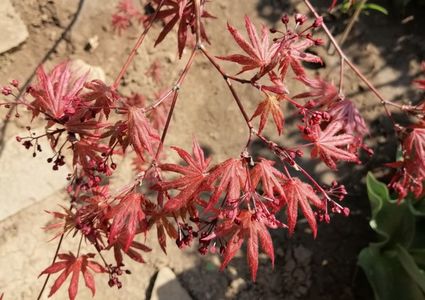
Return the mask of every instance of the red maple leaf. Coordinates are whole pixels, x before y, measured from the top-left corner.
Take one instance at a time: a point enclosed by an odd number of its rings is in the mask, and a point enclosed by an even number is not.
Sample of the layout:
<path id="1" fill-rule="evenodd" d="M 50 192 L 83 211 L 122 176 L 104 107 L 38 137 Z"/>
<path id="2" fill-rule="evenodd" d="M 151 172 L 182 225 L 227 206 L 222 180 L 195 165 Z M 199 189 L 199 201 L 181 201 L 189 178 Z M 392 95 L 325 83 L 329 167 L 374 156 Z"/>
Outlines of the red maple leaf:
<path id="1" fill-rule="evenodd" d="M 280 103 L 283 98 L 278 96 L 266 94 L 266 98 L 259 104 L 256 110 L 251 118 L 251 120 L 260 115 L 260 122 L 258 132 L 260 135 L 263 130 L 268 120 L 270 113 L 272 116 L 277 130 L 279 135 L 281 135 L 283 131 L 284 117 L 280 107 Z"/>
<path id="2" fill-rule="evenodd" d="M 165 205 L 165 209 L 168 211 L 175 211 L 187 205 L 188 202 L 193 201 L 202 190 L 205 190 L 205 179 L 207 175 L 207 170 L 211 159 L 205 159 L 203 151 L 196 140 L 194 138 L 192 149 L 192 156 L 184 150 L 177 147 L 172 147 L 187 164 L 187 166 L 183 166 L 174 164 L 163 164 L 159 167 L 164 171 L 169 171 L 178 173 L 184 176 L 168 182 L 161 182 L 159 187 L 163 190 L 177 189 L 181 192 L 176 196 L 170 199 Z"/>
<path id="3" fill-rule="evenodd" d="M 305 76 L 299 76 L 298 79 L 311 89 L 309 92 L 302 93 L 295 96 L 294 99 L 299 98 L 310 98 L 314 101 L 316 105 L 331 105 L 335 103 L 339 98 L 339 93 L 337 89 L 334 85 L 323 80 L 319 78 L 308 78 Z"/>
<path id="4" fill-rule="evenodd" d="M 166 255 L 166 234 L 172 239 L 177 239 L 178 235 L 177 231 L 173 225 L 168 219 L 169 213 L 162 209 L 157 205 L 151 202 L 147 201 L 145 204 L 145 210 L 146 214 L 150 217 L 148 221 L 148 228 L 150 229 L 154 224 L 156 225 L 158 242 L 161 248 Z"/>
<path id="5" fill-rule="evenodd" d="M 254 168 L 250 171 L 251 181 L 253 186 L 257 186 L 261 180 L 263 190 L 265 195 L 270 199 L 275 200 L 277 194 L 278 200 L 285 199 L 285 194 L 284 190 L 282 186 L 282 181 L 287 179 L 287 177 L 274 167 L 275 162 L 265 159 L 261 158 L 260 161 L 255 164 Z"/>
<path id="6" fill-rule="evenodd" d="M 84 115 L 87 114 L 83 109 L 72 116 L 64 125 L 64 126 L 69 133 L 75 133 L 83 137 L 99 137 L 100 135 L 99 130 L 107 126 L 107 123 L 100 122 L 95 119 L 91 119 L 87 120 Z"/>
<path id="7" fill-rule="evenodd" d="M 142 109 L 135 107 L 130 107 L 128 110 L 128 132 L 130 144 L 132 145 L 137 155 L 143 158 L 145 151 L 149 153 L 151 156 L 155 156 L 156 147 L 160 140 L 159 136 L 157 132 L 151 125 L 145 115 Z"/>
<path id="8" fill-rule="evenodd" d="M 276 94 L 281 95 L 288 94 L 288 91 L 283 81 L 274 71 L 270 71 L 268 74 L 269 76 L 270 82 L 271 80 L 272 85 L 263 85 L 261 86 L 261 90 L 269 91 Z"/>
<path id="9" fill-rule="evenodd" d="M 274 252 L 272 240 L 267 228 L 264 224 L 248 211 L 242 211 L 239 215 L 240 225 L 236 227 L 230 239 L 228 240 L 225 251 L 223 255 L 223 260 L 220 269 L 223 270 L 234 257 L 242 245 L 244 240 L 247 239 L 247 258 L 249 267 L 251 272 L 252 280 L 255 281 L 258 269 L 258 265 L 259 243 L 262 249 L 270 258 L 274 265 Z"/>
<path id="10" fill-rule="evenodd" d="M 291 178 L 284 184 L 284 188 L 286 196 L 287 202 L 287 219 L 289 231 L 290 234 L 293 234 L 296 225 L 298 214 L 298 206 L 300 207 L 311 228 L 313 231 L 314 238 L 317 234 L 317 223 L 312 209 L 311 204 L 315 206 L 320 209 L 324 208 L 324 203 L 317 195 L 313 189 L 309 184 L 303 182 L 297 178 Z"/>
<path id="11" fill-rule="evenodd" d="M 148 252 L 152 251 L 152 249 L 141 243 L 133 240 L 130 244 L 129 248 L 126 251 L 125 247 L 127 242 L 127 238 L 125 235 L 121 235 L 118 240 L 107 248 L 108 250 L 113 246 L 114 256 L 117 266 L 123 266 L 123 252 L 133 260 L 140 263 L 146 263 L 142 256 L 138 251 Z"/>
<path id="12" fill-rule="evenodd" d="M 95 255 L 90 253 L 85 255 L 75 256 L 71 253 L 67 254 L 58 254 L 59 261 L 54 263 L 43 271 L 41 272 L 40 276 L 44 274 L 53 274 L 62 271 L 54 283 L 50 291 L 49 296 L 50 298 L 60 288 L 71 273 L 72 275 L 68 291 L 69 299 L 74 300 L 77 294 L 78 290 L 80 272 L 82 272 L 86 287 L 91 290 L 93 297 L 95 294 L 95 282 L 92 274 L 90 270 L 96 273 L 102 273 L 106 271 L 101 265 L 96 262 L 91 260 Z"/>
<path id="13" fill-rule="evenodd" d="M 174 27 L 178 23 L 179 23 L 177 35 L 178 37 L 178 47 L 179 57 L 181 58 L 182 54 L 187 42 L 188 37 L 188 33 L 192 33 L 196 32 L 195 28 L 196 24 L 195 15 L 195 10 L 193 1 L 185 0 L 166 0 L 164 3 L 164 8 L 157 15 L 157 19 L 161 19 L 164 20 L 165 24 L 155 43 L 155 46 L 162 42 L 163 40 Z M 201 18 L 215 18 L 203 9 L 207 0 L 201 0 Z M 209 42 L 208 38 L 206 34 L 204 25 L 201 21 L 200 27 L 201 26 L 200 30 L 201 36 L 205 41 Z M 159 5 L 162 0 L 152 0 Z"/>
<path id="14" fill-rule="evenodd" d="M 58 64 L 48 75 L 42 66 L 39 67 L 36 72 L 38 81 L 37 85 L 33 86 L 30 90 L 31 95 L 34 97 L 34 101 L 30 104 L 34 107 L 33 111 L 34 117 L 41 111 L 54 120 L 60 120 L 67 114 L 73 114 L 75 111 L 75 107 L 78 102 L 77 96 L 82 89 L 87 78 L 87 75 L 81 77 L 76 79 L 72 76 L 69 62 Z"/>
<path id="15" fill-rule="evenodd" d="M 110 87 L 106 85 L 103 81 L 99 80 L 93 80 L 93 81 L 85 83 L 85 88 L 92 90 L 81 95 L 81 98 L 86 102 L 90 102 L 95 101 L 89 109 L 96 113 L 102 110 L 108 118 L 111 108 L 114 104 L 119 98 L 119 94 Z"/>
<path id="16" fill-rule="evenodd" d="M 207 210 L 212 210 L 218 202 L 222 194 L 225 193 L 224 203 L 229 206 L 232 206 L 240 200 L 241 192 L 246 189 L 247 177 L 247 171 L 242 159 L 228 159 L 215 167 L 206 178 L 207 186 L 212 186 L 215 182 L 219 182 L 217 185 L 212 187 L 213 192 L 208 202 Z"/>
<path id="17" fill-rule="evenodd" d="M 363 138 L 369 131 L 367 127 L 364 119 L 357 108 L 355 106 L 353 102 L 348 99 L 338 102 L 331 106 L 328 112 L 332 118 L 336 121 L 340 121 L 344 123 L 344 131 L 349 134 Z"/>
<path id="18" fill-rule="evenodd" d="M 100 154 L 108 153 L 109 147 L 98 143 L 98 141 L 94 140 L 85 139 L 79 141 L 72 144 L 73 154 L 73 165 L 80 165 L 88 174 L 92 174 L 96 170 L 102 171 L 105 166 L 104 159 Z"/>
<path id="19" fill-rule="evenodd" d="M 113 244 L 119 240 L 121 235 L 125 236 L 125 243 L 123 243 L 123 248 L 126 252 L 130 247 L 137 230 L 142 222 L 145 218 L 145 214 L 142 209 L 142 203 L 144 202 L 144 198 L 141 194 L 131 193 L 122 197 L 119 202 L 116 206 L 112 207 L 111 211 L 107 215 L 107 217 L 113 220 L 112 223 L 109 234 L 109 243 Z"/>
<path id="20" fill-rule="evenodd" d="M 311 157 L 319 157 L 326 165 L 332 169 L 336 169 L 336 162 L 340 160 L 355 162 L 359 162 L 358 158 L 355 154 L 348 151 L 349 146 L 355 141 L 355 137 L 351 135 L 342 133 L 343 134 L 338 134 L 343 128 L 343 123 L 339 121 L 332 121 L 323 131 L 318 124 L 313 126 L 312 125 L 310 134 L 305 135 L 306 139 L 312 141 L 314 146 L 311 151 Z"/>
<path id="21" fill-rule="evenodd" d="M 279 59 L 279 67 L 281 75 L 281 78 L 285 78 L 290 67 L 297 76 L 301 77 L 305 77 L 305 71 L 301 63 L 303 62 L 318 63 L 322 64 L 322 60 L 318 56 L 305 52 L 306 49 L 311 47 L 316 43 L 310 39 L 304 38 L 297 36 L 289 35 L 284 39 L 280 43 L 279 49 L 279 53 L 281 56 Z"/>
<path id="22" fill-rule="evenodd" d="M 261 35 L 259 36 L 253 24 L 247 15 L 245 18 L 245 25 L 249 38 L 249 42 L 242 36 L 238 30 L 229 24 L 228 25 L 228 29 L 239 46 L 249 56 L 239 54 L 217 57 L 223 60 L 231 61 L 242 65 L 243 67 L 239 74 L 251 70 L 259 68 L 259 70 L 255 78 L 259 79 L 276 66 L 277 60 L 275 59 L 278 48 L 277 44 L 270 45 L 269 36 L 269 31 L 267 27 L 263 25 L 261 31 Z"/>
<path id="23" fill-rule="evenodd" d="M 425 168 L 425 128 L 413 128 L 412 130 L 406 138 L 403 143 L 403 149 L 408 153 L 409 159 L 413 159 L 417 161 L 417 163 L 422 164 Z"/>

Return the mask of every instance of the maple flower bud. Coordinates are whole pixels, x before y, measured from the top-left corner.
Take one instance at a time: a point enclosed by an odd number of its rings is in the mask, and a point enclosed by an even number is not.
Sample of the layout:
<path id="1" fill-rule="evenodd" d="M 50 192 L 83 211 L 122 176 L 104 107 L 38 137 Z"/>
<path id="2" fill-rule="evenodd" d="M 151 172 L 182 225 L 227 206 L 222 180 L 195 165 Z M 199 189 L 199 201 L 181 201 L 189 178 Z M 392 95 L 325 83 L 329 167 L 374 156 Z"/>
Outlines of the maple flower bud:
<path id="1" fill-rule="evenodd" d="M 4 86 L 1 91 L 4 96 L 10 96 L 8 95 L 12 94 L 12 89 L 8 86 Z"/>
<path id="2" fill-rule="evenodd" d="M 313 40 L 316 46 L 320 46 L 324 44 L 324 40 L 320 38 L 315 39 Z"/>
<path id="3" fill-rule="evenodd" d="M 281 19 L 282 23 L 286 24 L 285 25 L 289 23 L 289 16 L 285 14 Z"/>
<path id="4" fill-rule="evenodd" d="M 324 219 L 325 222 L 329 224 L 330 222 L 330 218 L 329 214 L 325 214 Z"/>
<path id="5" fill-rule="evenodd" d="M 270 28 L 269 32 L 270 30 L 270 34 L 271 32 L 273 34 L 277 32 L 278 31 L 274 28 Z"/>
<path id="6" fill-rule="evenodd" d="M 323 17 L 319 17 L 317 18 L 316 18 L 315 22 L 314 20 L 313 27 L 316 28 L 321 27 L 323 24 Z"/>
<path id="7" fill-rule="evenodd" d="M 295 15 L 295 22 L 300 25 L 303 25 L 307 19 L 307 17 L 305 15 L 301 14 L 300 15 L 299 13 Z"/>
<path id="8" fill-rule="evenodd" d="M 344 207 L 342 212 L 345 217 L 348 217 L 350 213 L 350 209 L 348 207 Z"/>
<path id="9" fill-rule="evenodd" d="M 11 85 L 17 88 L 19 85 L 19 81 L 15 79 L 11 81 Z"/>

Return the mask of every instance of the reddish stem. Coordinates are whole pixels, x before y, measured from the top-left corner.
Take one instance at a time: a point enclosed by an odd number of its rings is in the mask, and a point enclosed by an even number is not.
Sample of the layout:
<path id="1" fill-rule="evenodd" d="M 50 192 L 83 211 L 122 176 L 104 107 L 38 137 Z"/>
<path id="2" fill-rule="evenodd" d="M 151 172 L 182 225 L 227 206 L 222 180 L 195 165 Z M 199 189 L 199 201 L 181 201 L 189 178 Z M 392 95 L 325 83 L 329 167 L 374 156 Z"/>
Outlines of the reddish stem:
<path id="1" fill-rule="evenodd" d="M 392 117 L 391 113 L 386 104 L 392 103 L 384 98 L 384 97 L 357 67 L 351 62 L 343 51 L 325 23 L 323 21 L 322 27 L 328 37 L 338 53 L 341 58 L 341 60 L 345 62 L 354 72 L 368 87 L 378 98 L 383 106 L 387 115 L 395 126 L 397 124 Z M 306 5 L 316 18 L 319 18 L 320 16 L 312 5 L 309 0 L 303 0 Z M 343 83 L 341 81 L 340 85 Z"/>
<path id="2" fill-rule="evenodd" d="M 241 101 L 230 80 L 231 78 L 224 72 L 220 66 L 213 57 L 209 54 L 207 50 L 203 46 L 200 48 L 202 52 L 216 69 L 222 76 L 231 92 L 233 97 L 237 104 L 244 118 L 246 123 L 250 130 L 254 129 L 253 128 L 247 113 Z"/>
<path id="3" fill-rule="evenodd" d="M 55 263 L 58 256 L 59 251 L 64 238 L 64 234 L 62 234 L 59 240 L 55 253 L 54 257 L 52 261 L 52 265 Z M 48 274 L 41 289 L 37 298 L 37 300 L 40 300 L 46 287 L 49 280 L 51 274 Z"/>
<path id="4" fill-rule="evenodd" d="M 173 86 L 174 94 L 171 106 L 167 118 L 164 129 L 162 133 L 160 144 L 158 147 L 154 160 L 154 162 L 157 160 L 160 153 L 165 140 L 174 110 L 177 101 L 179 90 L 181 85 L 185 79 L 194 61 L 197 51 L 198 47 L 195 47 L 192 51 L 192 52 L 188 61 L 184 69 L 176 83 L 174 87 Z"/>
<path id="5" fill-rule="evenodd" d="M 137 53 L 138 48 L 142 45 L 143 41 L 153 24 L 159 12 L 165 1 L 166 0 L 161 0 L 161 1 L 158 6 L 151 18 L 148 24 L 140 36 L 135 45 L 131 51 L 126 61 L 118 75 L 115 80 L 112 86 L 113 90 L 117 89 L 123 77 L 133 60 Z"/>

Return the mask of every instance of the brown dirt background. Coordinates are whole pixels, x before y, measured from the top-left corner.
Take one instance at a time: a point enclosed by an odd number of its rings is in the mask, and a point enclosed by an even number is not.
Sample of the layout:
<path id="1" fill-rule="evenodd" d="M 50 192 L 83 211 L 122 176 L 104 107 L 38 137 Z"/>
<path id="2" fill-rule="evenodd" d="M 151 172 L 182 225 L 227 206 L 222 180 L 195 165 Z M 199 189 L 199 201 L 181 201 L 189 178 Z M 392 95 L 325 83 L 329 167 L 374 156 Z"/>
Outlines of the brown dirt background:
<path id="1" fill-rule="evenodd" d="M 353 213 L 349 218 L 335 216 L 330 225 L 320 225 L 318 238 L 314 241 L 302 219 L 294 237 L 290 238 L 282 231 L 273 232 L 277 260 L 273 271 L 266 257 L 261 256 L 258 283 L 250 282 L 244 252 L 240 254 L 223 274 L 218 271 L 219 259 L 212 256 L 200 257 L 194 248 L 182 252 L 170 241 L 168 257 L 161 252 L 154 238 L 147 236 L 147 244 L 153 248 L 153 252 L 145 255 L 147 263 L 141 266 L 130 262 L 127 266 L 134 274 L 124 277 L 122 290 L 109 289 L 104 278 L 98 276 L 96 299 L 144 299 L 149 297 L 156 273 L 163 266 L 169 266 L 177 275 L 183 286 L 194 299 L 369 299 L 373 296 L 356 264 L 357 253 L 373 238 L 368 227 L 368 204 L 361 179 L 367 168 L 373 168 L 381 162 L 391 160 L 395 153 L 394 140 L 390 138 L 390 128 L 377 101 L 350 72 L 346 72 L 346 94 L 354 98 L 372 126 L 373 137 L 368 141 L 377 154 L 363 166 L 350 165 L 341 169 L 337 176 L 346 183 L 351 195 L 347 202 Z M 189 148 L 194 134 L 216 161 L 239 154 L 246 141 L 247 132 L 240 114 L 221 78 L 203 58 L 199 56 L 183 87 L 166 144 Z M 373 81 L 387 98 L 411 100 L 417 96 L 408 85 L 419 72 L 419 63 L 425 54 L 423 31 L 418 19 L 402 26 L 397 17 L 391 18 L 371 13 L 363 18 L 344 47 L 347 53 Z M 40 229 L 51 219 L 43 211 L 57 208 L 57 204 L 66 202 L 64 193 L 59 192 L 0 222 L 0 292 L 5 292 L 5 299 L 35 299 L 43 280 L 37 280 L 38 273 L 48 265 L 54 253 L 55 242 L 47 242 L 49 236 Z M 94 66 L 99 66 L 105 71 L 108 83 L 112 81 L 136 39 L 140 28 L 135 27 L 119 36 L 113 33 L 110 21 L 117 1 L 86 0 L 76 23 L 46 63 L 48 68 L 65 59 L 81 59 Z M 30 35 L 25 43 L 13 50 L 0 55 L 0 84 L 16 78 L 24 82 L 70 21 L 78 5 L 78 0 L 13 0 L 13 4 L 28 27 Z M 244 14 L 253 17 L 256 23 L 276 24 L 282 12 L 306 11 L 301 2 L 272 0 L 213 0 L 207 9 L 219 19 L 208 22 L 207 30 L 211 39 L 210 51 L 217 56 L 237 49 L 224 27 L 228 19 L 235 27 L 242 28 Z M 171 34 L 159 47 L 153 48 L 154 39 L 161 28 L 157 24 L 143 46 L 123 82 L 122 91 L 127 94 L 138 92 L 151 97 L 158 87 L 143 73 L 154 60 L 159 59 L 163 67 L 163 87 L 171 86 L 187 57 L 187 52 L 180 63 L 177 58 L 175 34 Z M 246 86 L 236 86 L 249 112 L 253 112 L 261 96 Z M 313 70 L 336 80 L 338 73 L 336 57 L 325 57 L 325 68 Z M 323 166 L 306 160 L 306 164 L 325 182 L 334 177 Z M 27 124 L 22 120 L 12 120 L 3 137 L 7 140 L 15 135 Z M 290 131 L 276 140 L 285 143 L 295 143 L 297 138 Z M 124 182 L 130 178 L 130 166 L 124 161 L 122 175 L 117 181 Z M 92 37 L 97 37 L 100 46 L 88 52 L 86 45 Z M 337 32 L 342 32 L 343 22 L 330 20 L 331 27 Z M 62 246 L 65 251 L 74 249 L 77 242 L 71 239 Z M 82 291 L 77 299 L 92 299 L 80 282 Z M 266 152 L 256 143 L 251 151 L 257 154 Z M 55 299 L 66 299 L 66 289 L 62 288 Z M 231 64 L 223 64 L 230 73 L 236 71 Z M 22 182 L 23 188 L 31 189 L 31 182 Z M 29 165 L 27 170 L 37 176 L 38 172 Z M 0 191 L 0 198 L 8 197 L 7 191 Z M 325 49 L 314 49 L 320 54 L 327 54 Z M 19 174 L 11 174 L 15 179 L 19 181 Z"/>

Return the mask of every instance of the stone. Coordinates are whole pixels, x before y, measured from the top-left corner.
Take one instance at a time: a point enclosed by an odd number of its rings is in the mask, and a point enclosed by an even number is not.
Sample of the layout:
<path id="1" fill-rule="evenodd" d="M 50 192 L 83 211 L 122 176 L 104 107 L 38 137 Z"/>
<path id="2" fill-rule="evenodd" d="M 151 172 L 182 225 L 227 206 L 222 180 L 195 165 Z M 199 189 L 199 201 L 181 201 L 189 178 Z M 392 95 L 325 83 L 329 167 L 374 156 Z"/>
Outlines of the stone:
<path id="1" fill-rule="evenodd" d="M 17 13 L 9 0 L 1 0 L 0 3 L 0 53 L 3 53 L 14 48 L 18 46 L 22 43 L 28 38 L 29 34 L 26 26 L 20 17 Z"/>
<path id="2" fill-rule="evenodd" d="M 164 267 L 159 271 L 153 287 L 152 294 L 150 300 L 166 300 L 171 299 L 186 300 L 190 300 L 192 299 L 188 293 L 181 285 L 173 271 L 169 267 Z"/>
<path id="3" fill-rule="evenodd" d="M 54 155 L 46 139 L 40 138 L 39 143 L 43 152 L 38 152 L 36 157 L 32 156 L 32 149 L 27 150 L 21 143 L 17 142 L 15 137 L 6 141 L 5 146 L 0 157 L 0 198 L 1 204 L 0 217 L 0 221 L 5 219 L 10 216 L 31 205 L 42 200 L 65 187 L 67 184 L 66 176 L 70 171 L 66 165 L 61 167 L 56 171 L 52 171 L 52 164 L 47 163 L 47 159 Z M 24 131 L 17 134 L 19 136 L 28 136 L 28 131 Z M 44 129 L 40 128 L 32 131 L 42 134 Z"/>
<path id="4" fill-rule="evenodd" d="M 87 81 L 91 81 L 95 79 L 97 79 L 105 82 L 106 78 L 105 72 L 102 68 L 97 66 L 93 66 L 80 59 L 76 59 L 76 60 L 71 61 L 71 71 L 78 77 L 83 76 L 89 72 L 88 76 Z"/>

